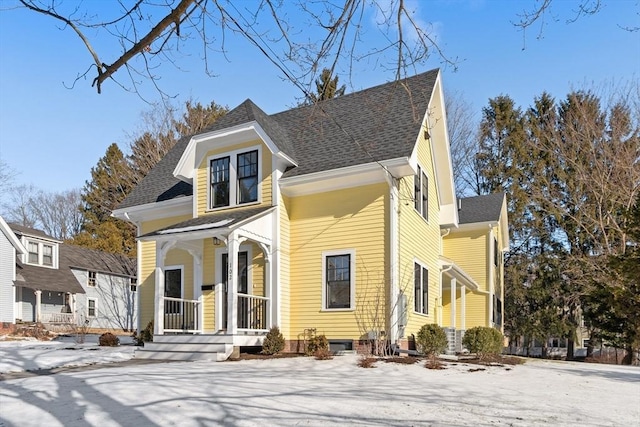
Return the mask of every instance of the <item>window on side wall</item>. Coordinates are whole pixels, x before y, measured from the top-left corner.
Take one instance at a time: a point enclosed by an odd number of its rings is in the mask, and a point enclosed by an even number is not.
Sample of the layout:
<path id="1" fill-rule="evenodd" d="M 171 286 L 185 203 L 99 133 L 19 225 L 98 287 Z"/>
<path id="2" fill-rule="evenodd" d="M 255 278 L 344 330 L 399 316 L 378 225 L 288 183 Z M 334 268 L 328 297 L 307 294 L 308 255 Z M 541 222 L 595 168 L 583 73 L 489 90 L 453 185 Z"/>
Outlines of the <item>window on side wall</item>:
<path id="1" fill-rule="evenodd" d="M 259 191 L 259 150 L 253 150 L 211 159 L 209 164 L 210 174 L 210 195 L 209 208 L 213 209 L 257 202 Z"/>
<path id="2" fill-rule="evenodd" d="M 132 278 L 134 277 L 130 278 L 130 291 L 132 292 L 136 292 L 137 290 L 137 278 Z"/>
<path id="3" fill-rule="evenodd" d="M 90 297 L 87 301 L 87 316 L 90 317 L 97 317 L 97 300 Z"/>
<path id="4" fill-rule="evenodd" d="M 497 238 L 494 238 L 494 264 L 497 268 L 499 264 L 499 258 L 498 243 Z"/>
<path id="5" fill-rule="evenodd" d="M 336 309 L 338 310 L 353 309 L 354 305 L 354 288 L 355 284 L 354 265 L 355 255 L 354 251 L 346 251 L 343 253 L 339 253 L 332 252 L 323 254 L 323 293 L 324 295 L 323 308 L 329 310 Z"/>
<path id="6" fill-rule="evenodd" d="M 417 262 L 414 265 L 414 311 L 418 313 L 428 314 L 428 269 Z"/>
<path id="7" fill-rule="evenodd" d="M 428 220 L 428 179 L 426 173 L 418 166 L 417 172 L 414 176 L 414 206 L 417 212 L 426 220 Z"/>
<path id="8" fill-rule="evenodd" d="M 95 287 L 96 285 L 97 273 L 94 271 L 89 271 L 88 274 L 88 283 L 87 281 L 88 286 Z"/>

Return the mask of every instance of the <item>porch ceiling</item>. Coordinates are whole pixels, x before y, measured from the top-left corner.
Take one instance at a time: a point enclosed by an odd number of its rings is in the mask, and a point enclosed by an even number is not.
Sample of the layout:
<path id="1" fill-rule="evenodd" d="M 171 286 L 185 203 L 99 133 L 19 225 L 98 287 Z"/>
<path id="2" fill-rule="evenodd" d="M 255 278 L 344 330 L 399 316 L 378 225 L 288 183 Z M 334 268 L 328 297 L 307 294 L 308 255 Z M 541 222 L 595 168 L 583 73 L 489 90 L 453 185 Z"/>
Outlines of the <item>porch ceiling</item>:
<path id="1" fill-rule="evenodd" d="M 224 234 L 245 224 L 250 223 L 262 217 L 276 208 L 271 206 L 263 206 L 254 208 L 226 210 L 191 219 L 139 236 L 138 239 L 143 240 L 153 240 L 157 241 L 170 240 L 191 240 L 208 237 L 218 234 Z"/>

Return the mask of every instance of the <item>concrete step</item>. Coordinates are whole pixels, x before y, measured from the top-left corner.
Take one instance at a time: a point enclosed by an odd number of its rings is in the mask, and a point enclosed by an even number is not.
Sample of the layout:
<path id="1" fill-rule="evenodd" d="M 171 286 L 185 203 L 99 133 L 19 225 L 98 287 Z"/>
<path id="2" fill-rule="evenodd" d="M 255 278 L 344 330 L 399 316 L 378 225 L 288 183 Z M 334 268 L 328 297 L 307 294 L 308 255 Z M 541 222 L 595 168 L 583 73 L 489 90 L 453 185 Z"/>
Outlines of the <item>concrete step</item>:
<path id="1" fill-rule="evenodd" d="M 188 352 L 200 352 L 205 353 L 220 352 L 224 353 L 232 349 L 232 344 L 212 343 L 175 343 L 149 342 L 144 345 L 143 349 L 146 351 L 165 351 Z"/>
<path id="2" fill-rule="evenodd" d="M 229 358 L 224 353 L 210 352 L 190 352 L 168 351 L 158 351 L 144 350 L 144 348 L 136 349 L 135 356 L 136 359 L 168 360 L 175 361 L 195 361 L 200 360 L 223 361 Z"/>
<path id="3" fill-rule="evenodd" d="M 205 344 L 233 344 L 233 335 L 216 334 L 206 335 L 200 334 L 194 335 L 188 334 L 168 335 L 154 335 L 153 340 L 154 343 L 182 343 Z"/>

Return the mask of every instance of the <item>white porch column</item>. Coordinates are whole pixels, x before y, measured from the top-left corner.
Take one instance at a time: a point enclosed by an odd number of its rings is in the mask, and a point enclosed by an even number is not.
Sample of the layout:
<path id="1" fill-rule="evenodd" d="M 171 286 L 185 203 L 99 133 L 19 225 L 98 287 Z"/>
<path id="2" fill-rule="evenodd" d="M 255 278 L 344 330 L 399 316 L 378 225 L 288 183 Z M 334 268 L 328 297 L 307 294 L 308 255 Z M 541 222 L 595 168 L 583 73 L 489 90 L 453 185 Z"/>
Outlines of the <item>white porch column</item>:
<path id="1" fill-rule="evenodd" d="M 154 325 L 154 334 L 159 335 L 164 334 L 164 295 L 165 291 L 164 258 L 166 253 L 165 244 L 156 241 L 156 256 L 155 279 L 155 302 Z"/>
<path id="2" fill-rule="evenodd" d="M 227 333 L 233 335 L 237 334 L 237 314 L 238 310 L 237 306 L 238 286 L 238 253 L 240 243 L 236 232 L 232 232 L 228 237 L 227 243 L 228 251 L 228 289 L 227 296 L 228 300 L 227 321 Z"/>
<path id="3" fill-rule="evenodd" d="M 76 302 L 76 299 L 75 294 L 69 293 L 67 293 L 68 297 L 70 313 L 71 312 L 73 316 L 73 325 L 77 324 Z"/>
<path id="4" fill-rule="evenodd" d="M 273 321 L 276 314 L 275 309 L 275 305 L 273 300 L 273 296 L 275 293 L 272 284 L 273 265 L 272 263 L 270 254 L 268 248 L 270 247 L 263 247 L 263 249 L 265 260 L 265 272 L 264 276 L 265 296 L 268 298 L 266 310 L 266 319 L 265 325 L 267 329 L 269 329 L 274 326 Z"/>
<path id="5" fill-rule="evenodd" d="M 462 330 L 466 330 L 466 288 L 463 284 L 460 289 L 461 295 L 461 312 L 460 314 L 461 318 L 460 329 Z"/>
<path id="6" fill-rule="evenodd" d="M 35 321 L 37 322 L 41 322 L 42 320 L 41 305 L 41 295 L 42 291 L 41 290 L 37 290 L 33 293 L 35 293 L 36 303 L 36 310 L 35 317 L 36 315 Z"/>
<path id="7" fill-rule="evenodd" d="M 202 295 L 203 273 L 203 264 L 202 266 L 203 253 L 202 248 L 198 250 L 189 250 L 189 252 L 193 258 L 194 275 L 193 280 L 193 299 L 198 301 L 198 314 L 195 320 L 197 323 L 194 327 L 201 332 L 203 331 L 204 319 L 203 311 L 204 308 Z"/>
<path id="8" fill-rule="evenodd" d="M 450 327 L 456 329 L 456 292 L 457 282 L 456 278 L 450 278 L 450 294 L 451 304 L 450 317 L 451 315 L 450 323 Z"/>

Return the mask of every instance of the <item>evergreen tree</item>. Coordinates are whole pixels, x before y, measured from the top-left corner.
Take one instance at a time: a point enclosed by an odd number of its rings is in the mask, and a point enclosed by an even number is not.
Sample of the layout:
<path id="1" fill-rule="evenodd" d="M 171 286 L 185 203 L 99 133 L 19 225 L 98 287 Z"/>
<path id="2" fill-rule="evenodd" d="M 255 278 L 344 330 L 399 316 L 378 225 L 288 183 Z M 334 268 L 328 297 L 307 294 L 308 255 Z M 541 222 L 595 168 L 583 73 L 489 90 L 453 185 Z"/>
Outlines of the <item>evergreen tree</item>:
<path id="1" fill-rule="evenodd" d="M 133 184 L 130 178 L 129 166 L 122 152 L 114 142 L 107 149 L 105 154 L 91 171 L 91 180 L 86 182 L 82 194 L 84 221 L 81 233 L 74 237 L 73 243 L 83 246 L 115 253 L 131 255 L 135 254 L 135 231 L 132 225 L 124 221 L 111 217 L 112 211 L 120 204 L 133 188 Z"/>
<path id="2" fill-rule="evenodd" d="M 315 103 L 344 95 L 346 87 L 343 85 L 339 87 L 338 84 L 339 76 L 332 77 L 332 73 L 330 69 L 324 68 L 321 73 L 320 77 L 316 81 L 316 89 L 317 93 L 309 93 L 309 100 L 311 103 Z"/>

